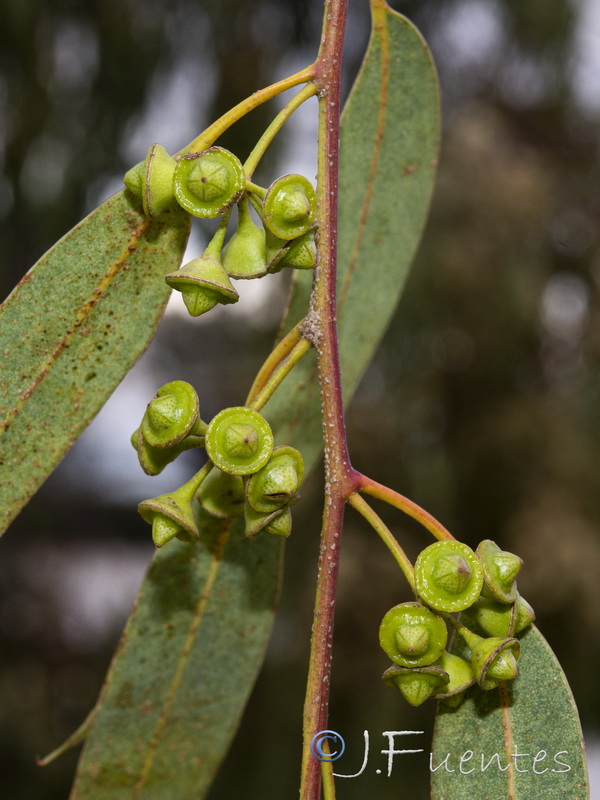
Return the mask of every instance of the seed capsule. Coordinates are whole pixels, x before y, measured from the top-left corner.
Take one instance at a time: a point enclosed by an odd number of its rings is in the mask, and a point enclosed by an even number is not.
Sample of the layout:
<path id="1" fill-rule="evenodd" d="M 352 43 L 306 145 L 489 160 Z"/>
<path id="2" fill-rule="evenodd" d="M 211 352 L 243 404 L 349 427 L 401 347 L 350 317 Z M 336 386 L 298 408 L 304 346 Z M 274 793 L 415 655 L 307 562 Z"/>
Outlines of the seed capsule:
<path id="1" fill-rule="evenodd" d="M 278 272 L 285 267 L 296 269 L 311 269 L 315 266 L 316 260 L 316 248 L 314 238 L 314 232 L 312 230 L 302 236 L 287 242 L 277 239 L 271 235 L 270 241 L 271 245 L 271 249 L 269 261 L 268 271 L 272 273 Z"/>
<path id="2" fill-rule="evenodd" d="M 435 699 L 446 699 L 462 695 L 467 688 L 475 683 L 476 678 L 471 664 L 458 656 L 444 650 L 439 658 L 434 665 L 439 667 L 445 671 L 449 677 L 449 682 L 444 686 L 434 695 Z"/>
<path id="3" fill-rule="evenodd" d="M 144 212 L 149 218 L 154 218 L 162 214 L 168 207 L 174 203 L 175 197 L 173 187 L 173 178 L 176 162 L 167 152 L 162 145 L 156 143 L 151 145 L 144 160 L 128 171 L 124 177 L 124 183 L 135 195 L 141 198 Z"/>
<path id="4" fill-rule="evenodd" d="M 449 675 L 438 666 L 430 666 L 410 668 L 395 666 L 385 671 L 382 677 L 386 685 L 399 690 L 410 705 L 419 706 L 433 695 L 440 692 L 449 682 Z"/>
<path id="5" fill-rule="evenodd" d="M 177 163 L 174 171 L 173 184 L 175 197 L 180 205 L 192 215 L 204 218 L 214 218 L 233 206 L 240 198 L 244 190 L 245 180 L 242 164 L 233 153 L 220 147 L 212 147 L 202 152 L 185 155 Z"/>
<path id="6" fill-rule="evenodd" d="M 152 525 L 152 534 L 155 545 L 160 547 L 173 538 L 177 537 L 187 541 L 193 541 L 199 537 L 197 516 L 198 512 L 198 502 L 194 496 L 198 487 L 196 476 L 174 492 L 162 495 L 152 499 L 146 500 L 139 504 L 138 510 L 143 519 Z"/>
<path id="7" fill-rule="evenodd" d="M 238 205 L 238 227 L 223 251 L 223 265 L 229 276 L 238 279 L 249 279 L 261 277 L 267 273 L 265 234 L 264 228 L 257 226 L 252 219 L 247 200 L 242 200 Z"/>
<path id="8" fill-rule="evenodd" d="M 517 598 L 515 602 L 515 624 L 513 634 L 519 633 L 535 621 L 536 616 L 533 607 L 517 592 Z"/>
<path id="9" fill-rule="evenodd" d="M 285 240 L 294 239 L 308 232 L 314 223 L 316 208 L 316 196 L 313 186 L 304 176 L 296 174 L 291 174 L 280 177 L 272 183 L 268 190 L 263 203 L 263 217 L 265 225 L 275 236 Z"/>
<path id="10" fill-rule="evenodd" d="M 271 519 L 264 529 L 266 533 L 277 536 L 283 537 L 287 537 L 291 534 L 292 526 L 292 516 L 290 506 L 288 505 L 283 508 L 280 514 Z"/>
<path id="11" fill-rule="evenodd" d="M 517 594 L 516 578 L 523 564 L 522 559 L 515 554 L 502 550 L 491 540 L 484 540 L 478 545 L 477 554 L 482 564 L 486 587 L 490 595 L 501 602 L 510 603 L 515 601 Z"/>
<path id="12" fill-rule="evenodd" d="M 262 531 L 274 534 L 280 536 L 288 536 L 291 531 L 292 522 L 291 513 L 289 506 L 266 513 L 256 512 L 247 502 L 244 507 L 245 533 L 248 538 L 252 538 Z"/>
<path id="13" fill-rule="evenodd" d="M 204 446 L 205 441 L 203 436 L 195 436 L 189 435 L 171 447 L 163 447 L 159 448 L 151 446 L 143 437 L 141 426 L 132 434 L 131 441 L 132 445 L 137 452 L 140 465 L 145 473 L 152 476 L 158 475 L 161 471 L 179 455 L 184 451 Z"/>
<path id="14" fill-rule="evenodd" d="M 279 267 L 289 267 L 295 269 L 311 269 L 315 266 L 316 260 L 316 249 L 314 237 L 314 231 L 310 231 L 293 241 L 291 245 L 279 263 Z"/>
<path id="15" fill-rule="evenodd" d="M 386 613 L 380 625 L 379 638 L 381 647 L 396 664 L 405 667 L 419 667 L 431 664 L 439 658 L 447 643 L 447 630 L 444 621 L 429 609 L 417 602 L 409 602 L 395 606 Z"/>
<path id="16" fill-rule="evenodd" d="M 517 661 L 520 651 L 520 642 L 514 638 L 493 637 L 485 638 L 479 636 L 466 629 L 462 629 L 461 634 L 471 651 L 471 663 L 479 686 L 486 691 L 496 687 L 500 681 L 513 680 L 518 674 Z"/>
<path id="17" fill-rule="evenodd" d="M 461 611 L 472 605 L 480 594 L 483 583 L 483 570 L 474 552 L 465 544 L 455 541 L 440 541 L 431 545 L 420 553 L 415 563 L 415 581 L 418 594 L 432 608 L 449 612 Z"/>
<path id="18" fill-rule="evenodd" d="M 165 279 L 168 285 L 182 293 L 184 302 L 191 316 L 199 316 L 208 311 L 218 304 L 228 304 L 237 302 L 239 297 L 219 259 L 214 255 L 205 251 L 203 255 L 187 263 L 176 272 L 168 274 Z"/>
<path id="19" fill-rule="evenodd" d="M 202 483 L 198 492 L 198 498 L 203 508 L 214 516 L 221 518 L 233 518 L 244 513 L 245 493 L 243 482 L 241 477 L 225 473 L 214 467 Z"/>
<path id="20" fill-rule="evenodd" d="M 235 475 L 249 475 L 257 471 L 267 463 L 273 451 L 273 434 L 267 421 L 257 412 L 247 407 L 235 407 L 225 409 L 218 413 L 208 425 L 205 442 L 208 455 L 216 466 L 224 472 Z"/>
<path id="21" fill-rule="evenodd" d="M 198 435 L 203 435 L 207 426 L 199 419 L 199 399 L 195 390 L 188 382 L 177 380 L 166 384 L 157 391 L 156 395 L 148 405 L 142 421 L 141 427 L 144 438 L 152 447 L 159 448 L 171 447 L 189 434 Z"/>
<path id="22" fill-rule="evenodd" d="M 461 614 L 461 621 L 471 629 L 479 630 L 489 636 L 505 637 L 512 636 L 514 632 L 516 612 L 515 604 L 507 604 L 482 596 L 468 609 Z"/>
<path id="23" fill-rule="evenodd" d="M 246 487 L 246 494 L 248 502 L 257 512 L 267 513 L 283 507 L 295 496 L 302 482 L 304 471 L 304 466 L 301 454 L 295 449 L 291 447 L 276 447 L 273 452 L 267 464 L 249 478 Z"/>
<path id="24" fill-rule="evenodd" d="M 461 621 L 469 628 L 490 636 L 503 637 L 511 637 L 522 631 L 535 620 L 535 612 L 529 603 L 517 593 L 517 600 L 513 603 L 507 604 L 488 597 L 481 596 L 476 603 L 461 615 Z"/>

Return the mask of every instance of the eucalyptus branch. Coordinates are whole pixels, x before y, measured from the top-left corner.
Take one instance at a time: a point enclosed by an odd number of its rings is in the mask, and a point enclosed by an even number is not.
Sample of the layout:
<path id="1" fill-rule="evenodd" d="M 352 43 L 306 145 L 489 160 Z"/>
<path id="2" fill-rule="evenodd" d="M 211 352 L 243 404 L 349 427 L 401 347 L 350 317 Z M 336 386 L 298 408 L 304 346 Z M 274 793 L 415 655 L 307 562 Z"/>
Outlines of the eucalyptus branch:
<path id="1" fill-rule="evenodd" d="M 371 38 L 345 114 L 343 173 L 343 275 L 337 275 L 341 68 L 348 0 L 325 0 L 321 45 L 314 64 L 252 94 L 220 117 L 174 157 L 156 141 L 124 177 L 125 189 L 107 199 L 44 255 L 0 308 L 0 353 L 4 353 L 1 403 L 8 421 L 0 425 L 0 534 L 49 474 L 149 344 L 171 288 L 179 291 L 192 318 L 241 299 L 232 281 L 262 278 L 284 267 L 315 271 L 307 315 L 280 340 L 257 373 L 244 406 L 224 408 L 204 422 L 196 389 L 185 380 L 170 380 L 155 393 L 131 439 L 143 472 L 156 476 L 186 450 L 203 447 L 209 461 L 181 487 L 138 504 L 156 546 L 173 548 L 156 558 L 143 584 L 96 707 L 77 731 L 38 764 L 44 765 L 87 737 L 71 797 L 112 800 L 117 784 L 129 798 L 174 791 L 183 798 L 204 791 L 219 765 L 254 683 L 272 625 L 280 581 L 280 541 L 292 531 L 292 512 L 305 474 L 319 448 L 308 432 L 314 420 L 314 407 L 286 381 L 274 426 L 259 412 L 312 347 L 315 351 L 320 385 L 325 464 L 325 493 L 304 714 L 300 800 L 335 800 L 334 772 L 328 727 L 334 619 L 343 520 L 347 502 L 373 527 L 404 574 L 416 598 L 388 610 L 379 628 L 380 646 L 393 663 L 382 678 L 416 707 L 431 697 L 450 702 L 455 711 L 438 715 L 433 743 L 432 797 L 457 797 L 466 774 L 470 796 L 538 797 L 552 792 L 541 776 L 557 780 L 561 796 L 588 796 L 580 726 L 564 677 L 538 630 L 530 626 L 536 614 L 516 589 L 523 559 L 486 538 L 473 550 L 415 502 L 353 469 L 349 458 L 342 393 L 337 313 L 343 307 L 342 347 L 354 346 L 346 377 L 350 386 L 366 365 L 390 317 L 427 214 L 439 151 L 439 94 L 435 66 L 418 30 L 382 0 L 371 0 Z M 253 174 L 279 130 L 304 101 L 318 96 L 318 188 L 304 175 L 280 175 L 266 189 L 253 182 Z M 293 87 L 300 87 L 274 116 L 243 163 L 235 153 L 213 143 L 250 111 Z M 374 497 L 409 515 L 436 538 L 412 562 L 368 500 Z M 183 264 L 191 218 L 221 220 L 203 254 Z M 481 770 L 461 767 L 474 756 L 474 748 L 458 755 L 456 745 L 474 735 L 481 750 Z M 517 751 L 523 731 L 546 748 L 531 756 Z M 483 722 L 478 692 L 498 690 L 499 698 L 487 703 Z M 552 739 L 549 712 L 561 715 L 560 739 Z M 288 304 L 281 331 L 296 319 L 296 304 Z M 558 768 L 535 768 L 551 751 Z M 518 769 L 517 758 L 533 757 L 533 770 Z M 448 645 L 448 625 L 465 641 Z M 228 219 L 235 206 L 237 227 L 228 237 Z M 501 752 L 509 764 L 488 770 Z M 520 676 L 517 691 L 509 693 L 505 684 Z M 495 754 L 484 768 L 484 748 Z"/>
<path id="2" fill-rule="evenodd" d="M 341 384 L 336 315 L 337 214 L 341 67 L 347 6 L 347 0 L 327 0 L 324 11 L 324 24 L 321 48 L 315 63 L 314 81 L 318 89 L 319 107 L 317 243 L 318 253 L 310 310 L 302 330 L 316 348 L 321 391 L 325 457 L 325 497 L 309 668 L 304 711 L 302 769 L 300 793 L 301 800 L 319 800 L 321 776 L 319 762 L 310 754 L 310 740 L 315 733 L 327 727 L 336 587 L 343 520 L 346 496 L 351 492 L 352 474 L 347 446 Z"/>

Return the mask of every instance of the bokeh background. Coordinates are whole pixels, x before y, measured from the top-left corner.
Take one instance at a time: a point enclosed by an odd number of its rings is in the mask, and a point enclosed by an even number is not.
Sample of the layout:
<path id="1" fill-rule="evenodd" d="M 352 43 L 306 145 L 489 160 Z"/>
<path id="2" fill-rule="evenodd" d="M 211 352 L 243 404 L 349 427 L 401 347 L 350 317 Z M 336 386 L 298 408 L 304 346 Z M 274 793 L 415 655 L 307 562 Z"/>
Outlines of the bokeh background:
<path id="1" fill-rule="evenodd" d="M 350 408 L 349 439 L 356 467 L 419 501 L 471 546 L 488 537 L 525 558 L 520 589 L 537 610 L 539 625 L 562 662 L 578 703 L 595 777 L 600 756 L 600 408 L 600 6 L 593 0 L 409 0 L 393 4 L 421 27 L 436 57 L 443 92 L 444 134 L 439 179 L 424 239 L 395 319 Z M 157 140 L 175 152 L 219 114 L 252 91 L 311 62 L 320 38 L 322 0 L 3 0 L 0 11 L 0 298 L 52 243 L 121 184 L 121 175 Z M 172 301 L 154 343 L 72 451 L 4 536 L 0 566 L 0 768 L 3 796 L 16 800 L 57 800 L 68 797 L 76 752 L 41 771 L 33 761 L 65 738 L 91 709 L 152 550 L 148 529 L 135 512 L 138 501 L 179 485 L 195 466 L 191 455 L 152 480 L 142 475 L 128 439 L 158 385 L 179 377 L 197 385 L 205 419 L 226 405 L 239 404 L 273 339 L 286 289 L 285 277 L 243 286 L 242 303 L 191 322 Z M 388 607 L 409 597 L 393 563 L 375 536 L 349 511 L 346 522 L 335 645 L 331 726 L 345 736 L 349 749 L 338 771 L 355 772 L 362 761 L 363 730 L 370 730 L 372 757 L 364 776 L 341 783 L 339 797 L 426 800 L 432 707 L 410 710 L 379 681 L 388 661 L 376 644 L 379 621 Z M 263 798 L 266 786 L 275 797 L 296 797 L 301 720 L 321 505 L 321 468 L 303 490 L 287 551 L 282 603 L 267 659 L 236 741 L 209 798 Z M 289 171 L 315 172 L 315 105 L 309 102 L 277 138 L 265 180 Z M 383 730 L 425 730 L 404 745 L 426 751 L 398 762 L 392 778 L 374 775 Z M 345 71 L 346 92 L 359 64 L 369 31 L 367 0 L 351 0 Z M 271 105 L 255 112 L 221 141 L 244 158 L 276 110 Z M 412 554 L 429 541 L 426 535 L 394 511 L 385 517 Z M 204 234 L 200 225 L 191 239 L 189 256 L 200 254 Z"/>

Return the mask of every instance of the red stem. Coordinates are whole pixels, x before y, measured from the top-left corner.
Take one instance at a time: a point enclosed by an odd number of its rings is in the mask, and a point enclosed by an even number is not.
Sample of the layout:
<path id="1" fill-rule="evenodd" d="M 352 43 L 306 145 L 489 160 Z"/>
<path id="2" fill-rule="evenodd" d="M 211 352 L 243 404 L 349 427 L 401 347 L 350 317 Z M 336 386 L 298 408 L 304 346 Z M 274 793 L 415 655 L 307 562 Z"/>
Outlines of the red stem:
<path id="1" fill-rule="evenodd" d="M 354 491 L 355 474 L 351 467 L 347 445 L 339 360 L 336 303 L 337 221 L 340 98 L 341 65 L 348 0 L 326 0 L 324 15 L 324 32 L 321 48 L 315 63 L 314 82 L 318 89 L 319 105 L 319 141 L 317 235 L 318 256 L 310 310 L 301 328 L 302 334 L 314 345 L 317 354 L 322 403 L 325 461 L 325 497 L 309 670 L 304 713 L 304 740 L 300 800 L 319 800 L 321 789 L 321 763 L 310 754 L 310 741 L 314 734 L 327 728 L 336 589 L 342 528 L 346 498 Z"/>

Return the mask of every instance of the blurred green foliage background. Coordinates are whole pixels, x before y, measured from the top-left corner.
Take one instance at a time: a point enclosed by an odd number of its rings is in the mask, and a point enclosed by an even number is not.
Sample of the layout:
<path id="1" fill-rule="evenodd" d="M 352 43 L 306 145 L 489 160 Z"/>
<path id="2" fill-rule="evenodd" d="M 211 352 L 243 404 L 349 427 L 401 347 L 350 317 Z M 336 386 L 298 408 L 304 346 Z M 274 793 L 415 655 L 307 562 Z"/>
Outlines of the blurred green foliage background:
<path id="1" fill-rule="evenodd" d="M 488 537 L 527 561 L 518 583 L 569 677 L 590 741 L 599 728 L 600 598 L 600 194 L 600 16 L 594 1 L 492 0 L 407 0 L 393 5 L 418 24 L 432 47 L 440 72 L 445 122 L 439 178 L 429 223 L 399 311 L 350 409 L 349 440 L 356 467 L 423 504 L 460 538 L 473 546 Z M 313 60 L 320 34 L 321 0 L 52 0 L 6 0 L 0 7 L 0 296 L 4 297 L 37 257 L 120 183 L 120 177 L 157 139 L 174 152 L 222 112 L 251 92 Z M 252 314 L 217 313 L 193 323 L 175 310 L 168 314 L 154 343 L 98 420 L 15 522 L 2 543 L 0 565 L 0 768 L 4 796 L 16 800 L 55 800 L 68 796 L 76 753 L 40 771 L 33 758 L 50 750 L 78 725 L 94 702 L 151 549 L 147 527 L 136 514 L 135 503 L 164 489 L 141 478 L 127 438 L 158 385 L 179 377 L 198 386 L 205 420 L 226 404 L 239 404 L 273 339 L 286 287 L 275 283 L 265 294 L 248 294 Z M 409 595 L 396 568 L 373 533 L 349 510 L 341 570 L 334 664 L 331 727 L 343 733 L 349 749 L 338 771 L 357 772 L 363 756 L 363 730 L 370 731 L 372 759 L 363 777 L 341 782 L 340 798 L 426 798 L 432 708 L 410 710 L 379 681 L 388 662 L 376 643 L 382 613 Z M 268 657 L 234 746 L 209 799 L 264 797 L 266 785 L 276 797 L 296 796 L 303 699 L 321 505 L 320 468 L 302 493 L 287 551 L 282 604 Z M 311 141 L 315 106 L 274 143 L 269 179 L 302 163 L 312 179 Z M 383 730 L 426 730 L 404 745 L 426 751 L 398 762 L 392 779 L 376 775 Z M 367 1 L 351 0 L 345 90 L 360 64 L 369 30 Z M 244 158 L 275 111 L 268 107 L 255 112 L 221 141 Z M 429 542 L 426 534 L 395 512 L 381 512 L 412 555 Z M 166 474 L 164 487 L 176 485 L 177 471 Z"/>

